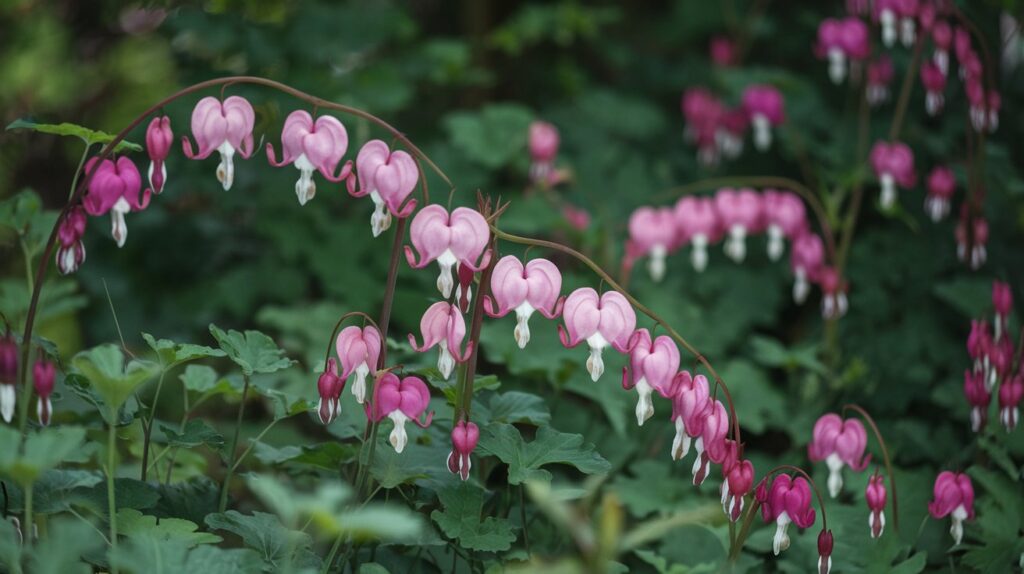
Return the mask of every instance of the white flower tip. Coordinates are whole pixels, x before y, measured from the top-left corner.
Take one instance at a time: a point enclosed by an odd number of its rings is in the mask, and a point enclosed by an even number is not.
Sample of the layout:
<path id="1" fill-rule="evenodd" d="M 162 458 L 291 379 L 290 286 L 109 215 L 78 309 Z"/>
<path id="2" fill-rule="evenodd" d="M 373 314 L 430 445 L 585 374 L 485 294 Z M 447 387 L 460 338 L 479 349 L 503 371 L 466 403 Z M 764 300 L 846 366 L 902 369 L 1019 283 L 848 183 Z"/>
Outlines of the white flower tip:
<path id="1" fill-rule="evenodd" d="M 438 369 L 445 380 L 448 380 L 455 366 L 455 362 L 454 358 L 449 351 L 445 342 L 443 341 L 438 345 L 439 349 Z"/>
<path id="2" fill-rule="evenodd" d="M 600 347 L 599 348 L 591 349 L 590 355 L 587 360 L 586 365 L 587 369 L 591 376 L 593 382 L 598 381 L 603 374 L 604 370 L 604 364 Z"/>
<path id="3" fill-rule="evenodd" d="M 514 337 L 520 349 L 525 349 L 530 340 L 531 336 L 530 330 L 528 324 L 527 319 L 522 317 L 517 319 L 517 324 L 514 330 Z"/>
<path id="4" fill-rule="evenodd" d="M 404 425 L 404 420 L 400 421 L 396 420 L 394 429 L 392 431 L 389 436 L 389 442 L 397 453 L 402 453 L 408 442 L 408 437 Z"/>

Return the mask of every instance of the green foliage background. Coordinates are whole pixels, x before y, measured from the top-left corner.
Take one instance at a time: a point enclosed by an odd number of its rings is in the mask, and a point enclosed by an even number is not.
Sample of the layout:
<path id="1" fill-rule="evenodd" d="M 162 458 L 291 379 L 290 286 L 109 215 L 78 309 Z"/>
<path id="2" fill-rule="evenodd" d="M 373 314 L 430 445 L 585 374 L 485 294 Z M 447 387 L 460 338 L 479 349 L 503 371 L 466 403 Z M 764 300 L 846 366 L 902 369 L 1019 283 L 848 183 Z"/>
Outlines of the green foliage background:
<path id="1" fill-rule="evenodd" d="M 153 439 L 175 449 L 169 485 L 136 481 L 143 433 L 133 398 L 108 419 L 121 420 L 120 439 L 127 441 L 119 475 L 119 521 L 162 533 L 130 538 L 108 559 L 99 543 L 69 549 L 92 564 L 145 565 L 158 539 L 173 563 L 191 572 L 205 563 L 250 568 L 318 568 L 332 537 L 357 521 L 364 528 L 350 557 L 365 572 L 406 569 L 477 571 L 526 560 L 521 519 L 529 521 L 533 556 L 551 568 L 580 568 L 573 534 L 585 524 L 621 542 L 614 567 L 640 572 L 715 571 L 727 552 L 728 530 L 714 507 L 718 482 L 691 487 L 687 463 L 671 463 L 667 404 L 640 430 L 632 422 L 632 395 L 621 390 L 615 376 L 624 361 L 606 354 L 607 375 L 595 385 L 583 370 L 584 351 L 561 348 L 553 323 L 534 319 L 528 351 L 515 349 L 511 319 L 485 322 L 474 416 L 485 429 L 472 482 L 463 486 L 443 471 L 451 422 L 450 385 L 433 376 L 437 420 L 399 457 L 382 440 L 370 473 L 381 489 L 358 520 L 347 515 L 351 489 L 336 481 L 338 467 L 357 460 L 363 415 L 346 392 L 342 417 L 326 431 L 308 414 L 331 329 L 339 314 L 357 309 L 375 315 L 380 306 L 391 234 L 373 241 L 367 225 L 372 206 L 321 180 L 315 200 L 301 208 L 293 195 L 294 169 L 271 169 L 262 156 L 237 162 L 235 186 L 226 194 L 214 179 L 212 162 L 188 162 L 174 145 L 167 189 L 145 212 L 128 215 L 128 245 L 117 250 L 104 219 L 89 221 L 86 264 L 72 279 L 52 280 L 44 291 L 40 335 L 57 343 L 64 364 L 80 349 L 123 338 L 128 348 L 157 362 L 167 375 Z M 473 204 L 476 190 L 513 201 L 502 228 L 570 243 L 612 271 L 619 266 L 628 213 L 640 205 L 672 203 L 671 187 L 718 175 L 784 175 L 812 182 L 834 223 L 861 167 L 855 161 L 857 93 L 847 86 L 834 87 L 810 49 L 820 19 L 841 14 L 842 2 L 766 2 L 759 18 L 747 20 L 756 2 L 323 2 L 228 0 L 167 7 L 167 17 L 156 29 L 127 34 L 120 2 L 0 2 L 0 106 L 5 124 L 27 116 L 41 122 L 68 121 L 113 133 L 158 99 L 184 85 L 224 75 L 262 75 L 322 97 L 369 110 L 406 132 L 456 182 L 453 204 Z M 990 314 L 990 281 L 1007 279 L 1024 302 L 1024 180 L 1020 179 L 1023 76 L 1017 69 L 999 75 L 1004 103 L 1000 129 L 984 147 L 990 262 L 977 273 L 956 262 L 952 219 L 933 225 L 922 212 L 923 188 L 900 192 L 901 211 L 886 216 L 868 204 L 858 225 L 849 265 L 851 311 L 838 325 L 839 358 L 826 361 L 818 302 L 794 306 L 785 265 L 769 263 L 756 239 L 747 262 L 737 267 L 713 248 L 708 272 L 695 274 L 682 254 L 671 257 L 667 279 L 656 286 L 638 269 L 630 289 L 707 355 L 733 389 L 748 451 L 759 474 L 780 463 L 806 465 L 806 444 L 816 417 L 854 401 L 875 414 L 897 466 L 902 528 L 878 541 L 868 539 L 863 475 L 847 474 L 846 494 L 828 507 L 836 570 L 917 572 L 928 570 L 1007 571 L 1021 552 L 1023 432 L 1004 433 L 994 408 L 984 434 L 971 434 L 962 389 L 969 319 Z M 683 139 L 679 97 L 686 87 L 709 85 L 733 104 L 749 83 L 768 81 L 784 91 L 788 118 L 772 151 L 705 169 Z M 231 511 L 214 513 L 224 439 L 231 433 L 242 380 L 229 358 L 178 350 L 197 362 L 177 369 L 171 340 L 218 347 L 206 326 L 264 330 L 298 364 L 252 378 L 261 403 L 248 409 L 241 436 L 254 438 L 269 421 L 283 420 L 255 442 Z M 94 533 L 64 513 L 68 508 L 107 508 L 100 476 L 88 462 L 104 440 L 86 388 L 70 377 L 58 386 L 57 420 L 90 429 L 79 463 L 45 475 L 51 497 L 38 512 L 60 514 L 45 526 L 52 540 L 84 540 Z M 48 210 L 63 205 L 82 147 L 77 139 L 14 130 L 0 135 L 0 195 L 33 189 Z M 959 88 L 948 90 L 945 114 L 929 120 L 916 79 L 903 138 L 915 149 L 919 174 L 939 162 L 955 165 L 962 200 L 966 103 Z M 594 217 L 590 229 L 577 233 L 542 197 L 526 195 L 526 127 L 539 117 L 561 129 L 560 164 L 573 170 L 574 181 L 556 192 Z M 951 554 L 946 522 L 924 519 L 934 477 L 941 469 L 969 469 L 979 493 L 978 520 L 967 527 L 967 544 Z M 401 265 L 392 326 L 393 361 L 427 373 L 435 357 L 414 355 L 403 341 L 433 297 L 433 274 Z M 799 534 L 782 558 L 770 558 L 771 527 L 760 527 L 737 569 L 807 571 L 816 560 L 815 531 Z M 28 301 L 19 236 L 6 230 L 0 252 L 0 310 L 20 322 Z M 257 107 L 256 138 L 278 145 L 280 126 L 297 102 L 261 88 L 234 86 Z M 711 68 L 707 40 L 718 33 L 748 36 L 751 47 L 742 68 Z M 996 45 L 999 10 L 1018 10 L 1014 3 L 959 2 Z M 348 158 L 379 132 L 365 121 L 342 117 L 352 141 Z M 194 98 L 168 105 L 176 138 L 185 134 Z M 559 258 L 568 287 L 598 283 L 584 268 Z M 892 103 L 871 114 L 871 142 L 888 134 Z M 37 251 L 53 219 L 41 214 L 24 242 Z M 659 527 L 661 519 L 682 524 L 643 538 L 638 526 Z M 432 175 L 431 197 L 444 203 L 449 190 Z M 899 48 L 893 54 L 899 82 L 910 53 Z M 580 510 L 567 524 L 557 518 L 567 503 Z M 150 381 L 140 399 L 148 405 L 157 385 Z M 20 511 L 17 491 L 6 508 Z M 50 560 L 41 547 L 31 560 Z"/>

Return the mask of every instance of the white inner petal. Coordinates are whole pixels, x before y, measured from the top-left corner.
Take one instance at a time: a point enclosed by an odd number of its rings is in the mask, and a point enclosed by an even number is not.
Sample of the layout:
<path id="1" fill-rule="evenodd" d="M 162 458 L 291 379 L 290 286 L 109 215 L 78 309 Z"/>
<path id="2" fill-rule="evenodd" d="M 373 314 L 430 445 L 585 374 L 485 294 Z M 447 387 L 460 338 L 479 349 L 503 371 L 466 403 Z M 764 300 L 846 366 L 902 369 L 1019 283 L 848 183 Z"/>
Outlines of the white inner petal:
<path id="1" fill-rule="evenodd" d="M 394 423 L 394 427 L 389 436 L 389 441 L 397 453 L 402 453 L 408 442 L 408 436 L 405 427 L 405 423 L 410 419 L 400 410 L 396 410 L 387 415 Z"/>
<path id="2" fill-rule="evenodd" d="M 676 430 L 671 453 L 673 460 L 679 460 L 686 456 L 690 448 L 691 442 L 691 437 L 686 432 L 685 422 L 681 416 L 675 419 L 675 426 Z"/>
<path id="3" fill-rule="evenodd" d="M 841 490 L 843 485 L 842 469 L 844 465 L 838 454 L 834 453 L 826 457 L 825 461 L 829 471 L 829 476 L 827 482 L 829 493 L 832 498 L 836 498 Z"/>
<path id="4" fill-rule="evenodd" d="M 217 178 L 222 184 L 224 190 L 226 191 L 230 189 L 233 183 L 234 170 L 233 161 L 233 156 L 236 150 L 225 140 L 217 149 L 220 155 L 221 159 L 216 172 Z"/>
<path id="5" fill-rule="evenodd" d="M 445 298 L 450 297 L 454 283 L 452 272 L 453 267 L 458 263 L 457 259 L 450 249 L 446 249 L 437 259 L 440 270 L 437 281 L 437 286 L 439 290 Z"/>
<path id="6" fill-rule="evenodd" d="M 786 550 L 790 546 L 790 541 L 787 530 L 791 520 L 786 511 L 784 511 L 776 518 L 777 529 L 773 539 L 773 551 L 776 556 L 782 551 Z"/>
<path id="7" fill-rule="evenodd" d="M 701 272 L 706 269 L 708 260 L 707 248 L 708 242 L 708 237 L 704 234 L 694 234 L 691 240 L 692 247 L 691 258 L 691 263 L 696 271 Z"/>
<path id="8" fill-rule="evenodd" d="M 0 412 L 5 422 L 10 423 L 12 419 L 14 412 L 16 400 L 16 395 L 15 386 L 12 384 L 0 384 Z"/>
<path id="9" fill-rule="evenodd" d="M 592 381 L 596 382 L 602 375 L 604 371 L 604 364 L 602 356 L 602 349 L 609 345 L 605 338 L 598 332 L 590 336 L 586 340 L 590 348 L 590 355 L 586 363 L 587 369 L 591 376 Z"/>
<path id="10" fill-rule="evenodd" d="M 445 380 L 448 380 L 455 366 L 455 360 L 448 348 L 447 340 L 441 340 L 437 346 L 439 350 L 438 369 Z"/>
<path id="11" fill-rule="evenodd" d="M 770 224 L 767 229 L 768 240 L 767 251 L 770 260 L 775 261 L 779 260 L 784 252 L 784 236 L 782 228 L 776 224 Z"/>
<path id="12" fill-rule="evenodd" d="M 771 147 L 772 139 L 771 125 L 768 119 L 765 115 L 756 112 L 751 118 L 754 135 L 754 139 L 755 147 L 760 151 L 766 151 Z"/>
<path id="13" fill-rule="evenodd" d="M 746 228 L 742 225 L 732 225 L 729 230 L 729 236 L 725 243 L 724 249 L 727 256 L 738 263 L 742 263 L 745 258 L 746 251 L 745 246 Z"/>
<path id="14" fill-rule="evenodd" d="M 840 48 L 830 48 L 827 54 L 829 65 L 829 77 L 834 84 L 840 84 L 846 76 L 846 59 L 845 54 Z"/>
<path id="15" fill-rule="evenodd" d="M 662 280 L 664 276 L 666 268 L 666 262 L 667 250 L 664 245 L 653 245 L 649 254 L 648 269 L 653 280 L 657 282 Z"/>
<path id="16" fill-rule="evenodd" d="M 366 378 L 370 370 L 366 362 L 365 361 L 359 364 L 354 372 L 355 376 L 351 391 L 355 397 L 358 404 L 363 404 L 365 400 L 366 390 Z"/>
<path id="17" fill-rule="evenodd" d="M 636 383 L 635 388 L 638 394 L 638 400 L 635 408 L 635 412 L 638 426 L 642 426 L 654 413 L 654 409 L 652 399 L 652 395 L 653 389 L 644 376 Z"/>
<path id="18" fill-rule="evenodd" d="M 119 248 L 124 246 L 127 236 L 127 228 L 124 215 L 131 210 L 131 206 L 126 199 L 122 196 L 117 201 L 111 209 L 111 213 L 112 229 L 111 233 Z"/>
<path id="19" fill-rule="evenodd" d="M 370 191 L 370 197 L 374 204 L 374 210 L 371 216 L 371 230 L 374 237 L 378 237 L 382 233 L 390 227 L 392 220 L 391 214 L 385 203 L 376 190 Z"/>
<path id="20" fill-rule="evenodd" d="M 295 167 L 300 170 L 300 176 L 296 183 L 295 190 L 300 205 L 305 205 L 309 200 L 313 198 L 316 192 L 316 188 L 315 183 L 312 178 L 315 168 L 304 153 L 297 157 L 294 162 Z"/>
<path id="21" fill-rule="evenodd" d="M 514 329 L 514 337 L 520 349 L 524 349 L 530 340 L 531 333 L 530 332 L 528 321 L 535 310 L 533 306 L 528 302 L 525 301 L 515 308 L 517 323 Z"/>

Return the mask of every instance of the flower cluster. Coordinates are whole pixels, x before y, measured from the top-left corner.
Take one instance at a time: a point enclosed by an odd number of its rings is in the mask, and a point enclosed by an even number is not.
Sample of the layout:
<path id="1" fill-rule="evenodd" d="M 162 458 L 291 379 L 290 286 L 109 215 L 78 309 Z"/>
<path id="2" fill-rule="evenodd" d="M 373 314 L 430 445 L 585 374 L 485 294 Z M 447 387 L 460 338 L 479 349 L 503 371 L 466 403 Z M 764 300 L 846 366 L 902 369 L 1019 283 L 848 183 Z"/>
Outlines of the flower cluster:
<path id="1" fill-rule="evenodd" d="M 1013 304 L 1010 286 L 1006 283 L 995 281 L 992 289 L 994 335 L 987 320 L 973 320 L 967 342 L 967 350 L 972 362 L 971 368 L 964 372 L 964 394 L 971 408 L 970 420 L 973 432 L 981 432 L 985 426 L 992 395 L 996 393 L 998 397 L 1000 421 L 1009 433 L 1015 428 L 1019 420 L 1019 405 L 1024 395 L 1024 369 L 1020 364 L 1022 359 L 1014 357 L 1016 348 L 1008 327 Z"/>
<path id="2" fill-rule="evenodd" d="M 686 124 L 684 133 L 685 139 L 698 147 L 698 158 L 704 165 L 716 165 L 723 154 L 728 159 L 734 159 L 742 153 L 744 139 L 748 127 L 752 127 L 755 146 L 760 152 L 769 149 L 773 139 L 772 130 L 785 122 L 785 108 L 783 96 L 779 90 L 769 85 L 757 84 L 748 86 L 742 94 L 740 106 L 731 108 L 705 88 L 698 87 L 686 90 L 682 97 L 681 108 Z"/>

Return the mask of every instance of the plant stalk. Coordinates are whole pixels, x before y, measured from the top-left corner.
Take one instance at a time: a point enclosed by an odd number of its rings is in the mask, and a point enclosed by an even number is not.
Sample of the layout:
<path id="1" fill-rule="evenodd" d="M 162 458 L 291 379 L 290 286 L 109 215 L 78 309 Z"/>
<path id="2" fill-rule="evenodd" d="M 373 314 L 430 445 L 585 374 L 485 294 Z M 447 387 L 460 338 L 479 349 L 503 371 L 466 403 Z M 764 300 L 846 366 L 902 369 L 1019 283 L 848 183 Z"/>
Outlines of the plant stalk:
<path id="1" fill-rule="evenodd" d="M 107 478 L 108 513 L 110 551 L 111 555 L 116 555 L 117 547 L 117 514 L 116 509 L 114 476 L 116 460 L 116 426 L 113 424 L 108 424 L 108 455 Z M 118 570 L 115 561 L 111 561 L 111 570 L 113 574 L 117 574 Z"/>
<path id="2" fill-rule="evenodd" d="M 240 402 L 237 415 L 233 438 L 228 453 L 229 458 L 227 466 L 227 469 L 222 487 L 219 505 L 219 512 L 223 513 L 226 509 L 227 501 L 231 478 L 235 469 L 235 453 L 240 433 L 240 428 L 243 420 L 245 404 L 250 383 L 250 377 L 247 375 L 243 375 L 244 382 L 243 391 Z"/>

